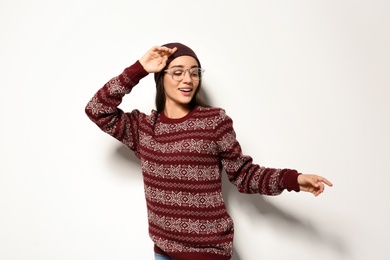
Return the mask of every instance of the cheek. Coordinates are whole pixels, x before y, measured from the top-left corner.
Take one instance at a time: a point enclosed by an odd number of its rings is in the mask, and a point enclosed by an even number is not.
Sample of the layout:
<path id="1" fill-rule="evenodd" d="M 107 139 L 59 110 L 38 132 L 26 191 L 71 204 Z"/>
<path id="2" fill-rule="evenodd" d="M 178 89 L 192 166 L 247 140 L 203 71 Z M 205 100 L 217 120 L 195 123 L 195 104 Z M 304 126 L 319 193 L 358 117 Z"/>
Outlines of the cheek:
<path id="1" fill-rule="evenodd" d="M 193 84 L 195 85 L 193 85 L 196 90 L 197 90 L 199 86 L 199 82 L 195 83 Z"/>
<path id="2" fill-rule="evenodd" d="M 177 86 L 177 82 L 173 80 L 170 76 L 166 75 L 165 74 L 163 81 L 164 89 L 167 89 Z"/>

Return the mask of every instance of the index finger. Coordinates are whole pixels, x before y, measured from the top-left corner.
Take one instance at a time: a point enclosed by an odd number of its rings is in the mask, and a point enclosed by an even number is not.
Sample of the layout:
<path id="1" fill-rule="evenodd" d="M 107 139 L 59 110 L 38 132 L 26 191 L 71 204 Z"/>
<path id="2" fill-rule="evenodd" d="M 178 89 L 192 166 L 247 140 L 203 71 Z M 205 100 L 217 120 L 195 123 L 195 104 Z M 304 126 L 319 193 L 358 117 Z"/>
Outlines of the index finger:
<path id="1" fill-rule="evenodd" d="M 334 186 L 333 185 L 330 181 L 323 177 L 319 177 L 319 181 L 320 181 L 324 183 L 330 187 Z"/>
<path id="2" fill-rule="evenodd" d="M 176 53 L 177 47 L 171 48 L 173 49 L 163 46 L 161 48 L 160 46 L 160 51 L 163 52 L 164 52 L 170 55 L 174 53 L 175 51 Z"/>

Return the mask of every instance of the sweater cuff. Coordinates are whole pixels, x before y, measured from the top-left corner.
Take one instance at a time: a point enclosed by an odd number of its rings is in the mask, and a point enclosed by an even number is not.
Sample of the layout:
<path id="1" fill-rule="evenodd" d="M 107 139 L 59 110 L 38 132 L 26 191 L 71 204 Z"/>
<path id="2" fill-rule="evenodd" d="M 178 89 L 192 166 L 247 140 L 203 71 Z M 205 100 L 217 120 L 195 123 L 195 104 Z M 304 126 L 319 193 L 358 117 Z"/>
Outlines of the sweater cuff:
<path id="1" fill-rule="evenodd" d="M 285 173 L 284 183 L 284 187 L 289 191 L 294 191 L 299 192 L 300 190 L 298 182 L 298 176 L 301 174 L 294 170 L 288 170 L 286 174 Z"/>
<path id="2" fill-rule="evenodd" d="M 148 75 L 149 74 L 143 67 L 141 63 L 140 63 L 138 59 L 134 64 L 128 67 L 124 70 L 124 73 L 127 75 L 131 75 L 131 78 L 135 81 L 137 82 Z"/>

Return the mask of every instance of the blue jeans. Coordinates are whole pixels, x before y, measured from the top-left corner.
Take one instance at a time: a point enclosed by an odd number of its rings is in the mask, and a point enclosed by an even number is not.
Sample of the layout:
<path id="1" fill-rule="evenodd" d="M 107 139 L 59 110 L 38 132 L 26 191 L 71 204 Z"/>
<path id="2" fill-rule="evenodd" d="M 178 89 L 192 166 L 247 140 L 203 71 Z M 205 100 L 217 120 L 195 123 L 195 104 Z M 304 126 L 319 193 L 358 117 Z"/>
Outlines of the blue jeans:
<path id="1" fill-rule="evenodd" d="M 155 253 L 155 260 L 173 260 L 175 259 L 159 254 Z"/>

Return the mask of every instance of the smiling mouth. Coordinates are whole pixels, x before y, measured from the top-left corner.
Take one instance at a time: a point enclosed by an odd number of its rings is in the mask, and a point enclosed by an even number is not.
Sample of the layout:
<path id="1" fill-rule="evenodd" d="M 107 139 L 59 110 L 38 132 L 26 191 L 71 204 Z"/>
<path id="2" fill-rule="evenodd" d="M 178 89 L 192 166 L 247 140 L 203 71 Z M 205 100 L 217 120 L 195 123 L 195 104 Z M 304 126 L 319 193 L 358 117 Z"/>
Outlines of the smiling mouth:
<path id="1" fill-rule="evenodd" d="M 187 93 L 192 91 L 192 88 L 179 88 L 180 91 L 185 92 Z"/>

